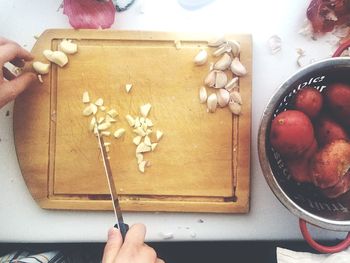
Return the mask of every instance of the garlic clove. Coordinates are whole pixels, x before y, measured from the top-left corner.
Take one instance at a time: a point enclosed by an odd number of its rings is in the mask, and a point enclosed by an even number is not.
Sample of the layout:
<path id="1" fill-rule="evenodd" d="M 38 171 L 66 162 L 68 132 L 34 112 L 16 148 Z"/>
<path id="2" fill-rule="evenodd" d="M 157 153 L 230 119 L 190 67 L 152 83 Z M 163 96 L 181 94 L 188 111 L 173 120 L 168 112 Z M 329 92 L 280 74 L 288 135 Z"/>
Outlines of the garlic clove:
<path id="1" fill-rule="evenodd" d="M 206 50 L 202 49 L 202 51 L 201 49 L 197 55 L 196 55 L 194 59 L 194 63 L 199 66 L 202 65 L 204 65 L 207 61 L 208 55 Z"/>
<path id="2" fill-rule="evenodd" d="M 246 69 L 240 61 L 238 57 L 235 57 L 232 61 L 231 65 L 230 66 L 231 71 L 237 76 L 243 76 L 247 74 L 247 70 Z"/>
<path id="3" fill-rule="evenodd" d="M 230 91 L 235 88 L 238 87 L 238 83 L 239 79 L 238 77 L 235 77 L 233 78 L 226 84 L 224 88 L 229 91 Z"/>
<path id="4" fill-rule="evenodd" d="M 133 142 L 135 145 L 139 145 L 141 141 L 142 137 L 141 136 L 137 136 L 133 138 Z"/>
<path id="5" fill-rule="evenodd" d="M 132 116 L 128 114 L 128 115 L 125 116 L 126 119 L 129 125 L 129 126 L 133 127 L 135 124 L 135 120 Z"/>
<path id="6" fill-rule="evenodd" d="M 216 111 L 217 105 L 218 102 L 217 97 L 215 93 L 210 94 L 207 100 L 207 105 L 209 112 L 213 113 L 214 112 Z"/>
<path id="7" fill-rule="evenodd" d="M 218 71 L 218 70 L 214 73 L 216 73 L 215 82 L 215 86 L 213 87 L 217 89 L 224 88 L 227 83 L 227 75 L 222 71 Z"/>
<path id="8" fill-rule="evenodd" d="M 59 45 L 59 49 L 65 53 L 68 54 L 73 54 L 77 52 L 77 44 L 72 42 L 72 40 L 69 40 L 65 39 L 61 41 Z"/>
<path id="9" fill-rule="evenodd" d="M 207 92 L 205 87 L 203 86 L 202 86 L 199 91 L 199 97 L 200 103 L 206 103 L 207 99 Z"/>
<path id="10" fill-rule="evenodd" d="M 68 58 L 66 54 L 64 52 L 60 51 L 44 50 L 43 53 L 44 56 L 50 61 L 56 64 L 61 67 L 65 66 L 68 62 Z"/>
<path id="11" fill-rule="evenodd" d="M 231 52 L 231 47 L 226 43 L 223 44 L 213 52 L 213 56 L 216 57 L 220 56 L 225 53 L 227 52 Z"/>
<path id="12" fill-rule="evenodd" d="M 225 54 L 214 64 L 214 69 L 217 70 L 226 70 L 230 65 L 232 61 L 232 58 L 227 53 L 223 53 Z"/>
<path id="13" fill-rule="evenodd" d="M 232 113 L 236 115 L 240 115 L 241 113 L 241 105 L 233 101 L 231 102 L 230 100 L 229 104 L 229 108 Z"/>
<path id="14" fill-rule="evenodd" d="M 207 76 L 204 81 L 205 85 L 207 85 L 209 87 L 213 87 L 215 86 L 216 72 L 214 71 L 210 71 L 208 75 Z"/>
<path id="15" fill-rule="evenodd" d="M 217 101 L 220 107 L 224 107 L 228 104 L 230 99 L 230 95 L 228 91 L 224 89 L 218 89 L 216 93 L 217 97 Z"/>
<path id="16" fill-rule="evenodd" d="M 152 106 L 150 105 L 152 104 L 149 103 L 142 105 L 140 108 L 141 115 L 144 117 L 147 117 L 150 111 Z"/>
<path id="17" fill-rule="evenodd" d="M 49 72 L 50 64 L 43 63 L 38 61 L 34 61 L 32 65 L 35 71 L 39 74 L 47 74 Z"/>
<path id="18" fill-rule="evenodd" d="M 116 130 L 113 135 L 114 135 L 115 138 L 119 138 L 123 136 L 125 133 L 125 129 L 124 128 L 120 128 Z"/>
<path id="19" fill-rule="evenodd" d="M 240 48 L 240 43 L 238 41 L 234 40 L 230 40 L 227 42 L 230 47 L 231 47 L 231 51 L 234 57 L 237 57 L 239 55 L 241 47 Z"/>
<path id="20" fill-rule="evenodd" d="M 86 90 L 83 94 L 83 100 L 82 98 L 83 103 L 89 103 L 90 101 L 89 94 Z"/>
<path id="21" fill-rule="evenodd" d="M 225 43 L 226 41 L 225 37 L 223 36 L 218 36 L 214 37 L 208 40 L 208 46 L 213 47 L 217 47 Z"/>
<path id="22" fill-rule="evenodd" d="M 234 102 L 239 104 L 242 105 L 242 99 L 240 93 L 236 91 L 232 91 L 230 94 L 230 102 Z"/>

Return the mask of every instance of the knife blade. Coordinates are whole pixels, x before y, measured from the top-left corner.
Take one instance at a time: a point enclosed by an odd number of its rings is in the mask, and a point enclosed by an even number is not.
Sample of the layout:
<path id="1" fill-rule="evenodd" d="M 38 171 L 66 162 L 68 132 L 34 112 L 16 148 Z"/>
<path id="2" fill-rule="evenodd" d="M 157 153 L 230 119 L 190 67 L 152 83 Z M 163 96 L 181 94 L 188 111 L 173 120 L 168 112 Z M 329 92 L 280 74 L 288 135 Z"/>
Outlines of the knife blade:
<path id="1" fill-rule="evenodd" d="M 116 191 L 113 177 L 109 161 L 107 152 L 104 143 L 104 141 L 98 129 L 97 128 L 97 122 L 95 117 L 96 126 L 95 126 L 100 149 L 105 171 L 112 201 L 113 205 L 114 212 L 117 222 L 118 223 L 113 226 L 120 229 L 123 240 L 125 239 L 125 236 L 129 228 L 129 227 L 126 223 L 125 225 L 119 202 L 118 196 Z"/>

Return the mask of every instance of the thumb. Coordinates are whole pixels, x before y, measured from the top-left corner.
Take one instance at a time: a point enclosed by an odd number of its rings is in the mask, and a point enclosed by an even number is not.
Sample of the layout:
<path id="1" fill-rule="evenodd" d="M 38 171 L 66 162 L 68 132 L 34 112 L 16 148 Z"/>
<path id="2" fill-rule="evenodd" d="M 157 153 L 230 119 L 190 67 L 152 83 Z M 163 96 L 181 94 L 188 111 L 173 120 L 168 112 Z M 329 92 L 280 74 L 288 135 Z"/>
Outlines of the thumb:
<path id="1" fill-rule="evenodd" d="M 123 242 L 121 234 L 119 230 L 115 228 L 111 228 L 108 232 L 108 239 L 106 244 L 104 250 L 103 256 L 102 263 L 112 263 L 115 259 L 121 247 Z"/>
<path id="2" fill-rule="evenodd" d="M 9 102 L 13 100 L 22 92 L 34 82 L 37 80 L 35 73 L 27 72 L 23 74 L 10 81 L 6 82 L 2 82 L 2 84 L 0 87 L 0 108 L 2 107 Z"/>

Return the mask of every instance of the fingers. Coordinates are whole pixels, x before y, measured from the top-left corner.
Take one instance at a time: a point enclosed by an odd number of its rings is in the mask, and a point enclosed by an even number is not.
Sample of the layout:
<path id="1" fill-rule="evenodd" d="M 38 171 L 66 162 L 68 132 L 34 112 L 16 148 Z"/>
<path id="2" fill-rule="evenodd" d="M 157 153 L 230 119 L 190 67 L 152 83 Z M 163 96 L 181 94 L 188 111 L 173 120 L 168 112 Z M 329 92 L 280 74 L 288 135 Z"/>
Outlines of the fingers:
<path id="1" fill-rule="evenodd" d="M 107 263 L 114 262 L 115 258 L 116 258 L 121 247 L 123 242 L 121 234 L 119 230 L 115 228 L 111 228 L 108 233 L 108 239 L 105 247 L 103 256 L 102 263 Z"/>
<path id="2" fill-rule="evenodd" d="M 0 45 L 2 45 L 8 43 L 14 43 L 14 41 L 10 40 L 0 36 Z"/>
<path id="3" fill-rule="evenodd" d="M 131 243 L 135 245 L 140 245 L 144 244 L 145 237 L 146 233 L 146 229 L 145 225 L 141 224 L 133 224 L 135 225 L 131 226 L 125 238 L 125 243 L 127 244 Z"/>
<path id="4" fill-rule="evenodd" d="M 155 262 L 156 263 L 165 263 L 165 261 L 161 259 L 157 258 Z"/>
<path id="5" fill-rule="evenodd" d="M 27 72 L 16 78 L 8 82 L 3 82 L 0 91 L 0 107 L 1 109 L 4 105 L 13 100 L 22 92 L 34 82 L 37 80 L 36 75 L 33 73 Z"/>
<path id="6" fill-rule="evenodd" d="M 18 64 L 21 64 L 20 60 L 22 60 L 29 61 L 33 59 L 33 57 L 30 52 L 27 51 L 21 47 L 17 44 L 12 42 L 9 42 L 2 45 L 0 45 L 0 65 L 2 66 L 7 62 L 12 61 Z"/>

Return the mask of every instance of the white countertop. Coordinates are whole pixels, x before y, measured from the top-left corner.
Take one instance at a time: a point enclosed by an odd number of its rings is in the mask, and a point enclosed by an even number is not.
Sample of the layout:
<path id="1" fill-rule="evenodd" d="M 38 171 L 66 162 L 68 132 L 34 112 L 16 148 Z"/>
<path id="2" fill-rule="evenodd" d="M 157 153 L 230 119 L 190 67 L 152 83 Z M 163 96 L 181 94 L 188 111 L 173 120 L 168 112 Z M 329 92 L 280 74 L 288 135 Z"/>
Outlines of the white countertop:
<path id="1" fill-rule="evenodd" d="M 124 213 L 127 223 L 143 222 L 148 227 L 147 240 L 152 241 L 164 240 L 162 234 L 173 233 L 172 241 L 188 240 L 282 240 L 301 239 L 297 218 L 286 209 L 282 205 L 273 195 L 263 177 L 258 160 L 257 147 L 257 135 L 261 114 L 270 97 L 280 84 L 298 69 L 296 62 L 296 48 L 303 48 L 306 52 L 306 60 L 328 57 L 334 48 L 324 38 L 317 41 L 310 40 L 298 34 L 305 18 L 305 11 L 309 1 L 301 0 L 276 0 L 258 1 L 218 0 L 198 10 L 190 11 L 181 8 L 175 0 L 139 0 L 127 11 L 117 15 L 113 29 L 126 30 L 215 32 L 249 33 L 253 35 L 253 88 L 252 111 L 251 205 L 249 214 L 236 215 L 181 213 Z M 12 116 L 12 102 L 0 111 L 0 242 L 88 242 L 105 241 L 107 229 L 114 224 L 114 216 L 112 212 L 80 212 L 43 210 L 33 200 L 23 180 L 16 156 L 13 139 Z M 30 1 L 22 0 L 4 1 L 0 1 L 0 35 L 16 41 L 30 50 L 35 41 L 34 36 L 49 28 L 70 28 L 67 17 L 62 14 L 62 9 L 57 11 L 62 0 L 48 1 L 34 0 Z M 275 33 L 283 39 L 282 51 L 275 55 L 271 55 L 266 42 Z M 311 228 L 313 236 L 320 238 L 343 238 L 345 234 Z M 6 116 L 8 110 L 10 115 Z"/>

